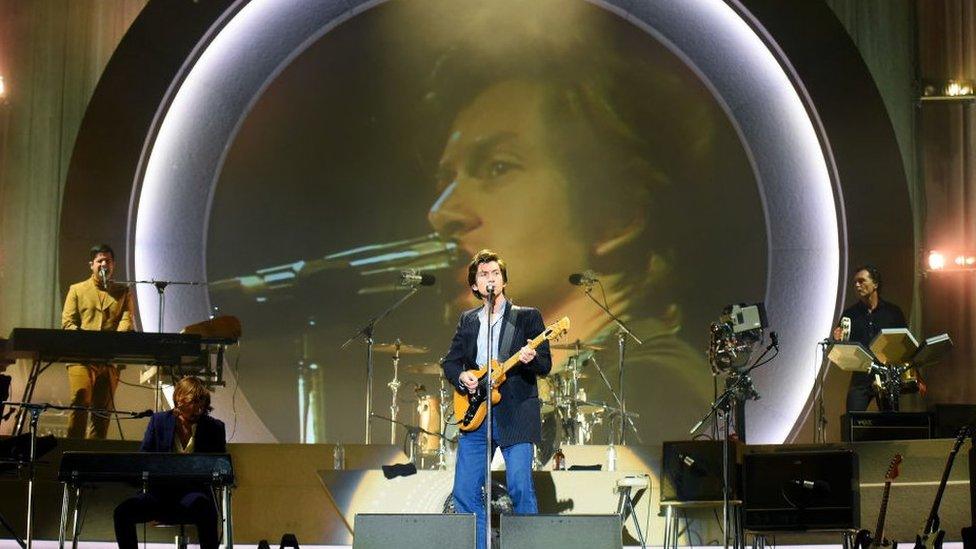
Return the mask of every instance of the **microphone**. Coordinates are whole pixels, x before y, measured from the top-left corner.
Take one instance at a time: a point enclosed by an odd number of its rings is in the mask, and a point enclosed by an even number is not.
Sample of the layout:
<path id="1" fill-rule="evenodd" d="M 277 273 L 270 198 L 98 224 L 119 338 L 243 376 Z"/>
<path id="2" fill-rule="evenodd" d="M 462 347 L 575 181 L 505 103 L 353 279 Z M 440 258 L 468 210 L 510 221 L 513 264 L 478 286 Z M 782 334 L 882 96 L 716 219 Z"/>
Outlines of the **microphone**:
<path id="1" fill-rule="evenodd" d="M 133 416 L 134 419 L 141 418 L 151 417 L 154 413 L 152 409 L 147 409 L 141 412 L 140 412 Z"/>
<path id="2" fill-rule="evenodd" d="M 572 284 L 578 286 L 586 286 L 591 285 L 599 281 L 595 274 L 592 270 L 588 270 L 581 273 L 573 273 L 568 277 L 568 281 Z"/>
<path id="3" fill-rule="evenodd" d="M 494 296 L 495 292 L 494 284 L 490 283 L 486 285 L 486 292 L 487 292 L 489 296 Z"/>
<path id="4" fill-rule="evenodd" d="M 436 279 L 433 275 L 426 273 L 422 273 L 410 270 L 401 271 L 400 276 L 400 285 L 405 286 L 430 286 L 435 283 Z"/>
<path id="5" fill-rule="evenodd" d="M 99 275 L 103 284 L 103 286 L 108 287 L 108 278 L 107 269 L 104 265 L 99 268 Z"/>

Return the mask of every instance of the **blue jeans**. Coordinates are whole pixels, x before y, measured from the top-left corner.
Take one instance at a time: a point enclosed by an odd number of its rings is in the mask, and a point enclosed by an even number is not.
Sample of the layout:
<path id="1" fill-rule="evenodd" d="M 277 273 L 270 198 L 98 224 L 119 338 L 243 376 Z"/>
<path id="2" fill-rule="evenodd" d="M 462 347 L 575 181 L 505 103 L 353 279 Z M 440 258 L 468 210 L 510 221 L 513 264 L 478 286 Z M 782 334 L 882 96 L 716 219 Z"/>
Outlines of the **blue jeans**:
<path id="1" fill-rule="evenodd" d="M 485 481 L 486 439 L 486 421 L 479 428 L 461 436 L 458 447 L 453 494 L 456 510 L 460 513 L 475 513 L 477 528 L 477 548 L 482 549 L 486 547 L 486 518 L 483 494 Z M 532 479 L 533 444 L 525 442 L 502 448 L 502 452 L 506 465 L 506 481 L 508 494 L 512 498 L 516 514 L 538 514 L 538 507 Z M 493 415 L 493 426 L 497 425 L 497 416 Z M 492 451 L 498 446 L 493 440 Z"/>

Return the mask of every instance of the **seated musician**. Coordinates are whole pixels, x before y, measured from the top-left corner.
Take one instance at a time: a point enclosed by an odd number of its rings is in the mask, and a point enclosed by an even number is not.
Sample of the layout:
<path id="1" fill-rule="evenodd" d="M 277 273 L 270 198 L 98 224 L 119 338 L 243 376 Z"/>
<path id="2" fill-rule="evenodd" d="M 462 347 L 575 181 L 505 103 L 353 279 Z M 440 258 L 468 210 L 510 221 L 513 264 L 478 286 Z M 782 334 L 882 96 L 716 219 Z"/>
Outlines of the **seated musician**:
<path id="1" fill-rule="evenodd" d="M 218 513 L 214 496 L 210 487 L 193 483 L 168 483 L 164 485 L 150 485 L 148 492 L 131 497 L 116 507 L 114 514 L 116 539 L 120 549 L 138 549 L 136 524 L 152 521 L 195 524 L 201 549 L 216 549 L 218 545 Z M 210 394 L 200 379 L 186 376 L 177 383 L 174 394 L 174 409 L 154 414 L 149 423 L 140 450 L 144 452 L 203 453 L 226 453 L 224 423 L 208 415 L 210 409 Z"/>

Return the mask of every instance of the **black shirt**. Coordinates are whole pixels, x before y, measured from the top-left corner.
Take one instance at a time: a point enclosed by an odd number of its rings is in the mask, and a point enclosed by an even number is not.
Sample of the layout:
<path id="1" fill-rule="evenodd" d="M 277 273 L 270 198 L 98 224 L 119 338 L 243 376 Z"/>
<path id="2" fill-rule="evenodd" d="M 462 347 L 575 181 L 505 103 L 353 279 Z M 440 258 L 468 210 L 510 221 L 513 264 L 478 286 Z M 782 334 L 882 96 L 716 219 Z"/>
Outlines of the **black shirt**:
<path id="1" fill-rule="evenodd" d="M 860 300 L 850 307 L 844 310 L 842 315 L 851 319 L 851 341 L 861 343 L 865 349 L 870 351 L 870 344 L 883 328 L 900 328 L 907 327 L 906 319 L 901 309 L 895 304 L 879 299 L 877 307 L 872 311 Z M 854 373 L 851 383 L 858 384 L 870 383 L 871 376 L 865 373 Z"/>
<path id="2" fill-rule="evenodd" d="M 906 319 L 901 309 L 895 304 L 879 299 L 877 307 L 872 311 L 860 300 L 850 307 L 844 310 L 842 315 L 851 319 L 851 341 L 860 343 L 868 350 L 870 344 L 883 328 L 902 328 L 907 327 Z"/>

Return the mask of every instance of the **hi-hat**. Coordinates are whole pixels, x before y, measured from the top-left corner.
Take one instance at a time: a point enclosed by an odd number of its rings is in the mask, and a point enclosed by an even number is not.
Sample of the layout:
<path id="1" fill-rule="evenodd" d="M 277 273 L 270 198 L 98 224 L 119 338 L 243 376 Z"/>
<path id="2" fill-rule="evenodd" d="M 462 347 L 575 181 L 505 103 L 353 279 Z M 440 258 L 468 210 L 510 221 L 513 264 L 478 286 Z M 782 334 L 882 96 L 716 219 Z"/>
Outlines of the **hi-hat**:
<path id="1" fill-rule="evenodd" d="M 421 354 L 429 352 L 428 347 L 417 346 L 401 343 L 379 343 L 373 345 L 373 352 L 393 354 L 399 351 L 399 354 Z"/>
<path id="2" fill-rule="evenodd" d="M 438 375 L 442 373 L 442 368 L 439 362 L 426 362 L 424 363 L 420 363 L 407 365 L 401 368 L 402 372 L 415 374 L 425 374 Z"/>

